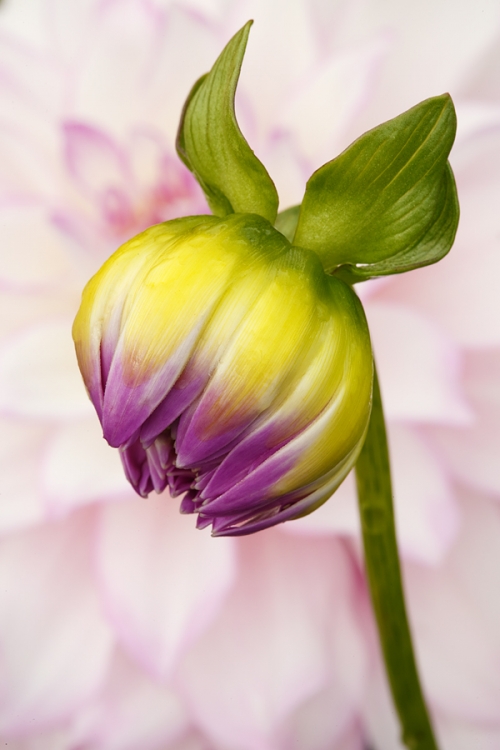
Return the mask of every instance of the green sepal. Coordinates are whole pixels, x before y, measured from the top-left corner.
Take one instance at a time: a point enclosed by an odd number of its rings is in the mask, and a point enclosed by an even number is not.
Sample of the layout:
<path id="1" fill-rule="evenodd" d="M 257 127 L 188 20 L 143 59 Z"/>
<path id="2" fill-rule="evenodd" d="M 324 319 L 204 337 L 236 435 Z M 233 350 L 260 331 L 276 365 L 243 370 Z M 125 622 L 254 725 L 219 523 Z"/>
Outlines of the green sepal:
<path id="1" fill-rule="evenodd" d="M 192 165 L 187 152 L 185 143 L 184 130 L 185 120 L 187 111 L 194 96 L 209 74 L 207 73 L 199 78 L 192 87 L 184 104 L 182 110 L 178 129 L 176 137 L 176 150 L 178 155 L 181 160 L 190 171 L 193 171 Z"/>
<path id="2" fill-rule="evenodd" d="M 278 206 L 278 195 L 274 184 L 267 171 L 251 149 L 240 130 L 235 117 L 234 100 L 242 62 L 252 21 L 249 21 L 228 43 L 210 71 L 195 83 L 184 106 L 177 136 L 177 150 L 181 159 L 195 176 L 204 192 L 212 212 L 219 217 L 232 213 L 254 213 L 262 216 L 273 224 L 276 218 Z"/>
<path id="3" fill-rule="evenodd" d="M 319 255 L 326 270 L 352 283 L 378 276 L 400 273 L 436 262 L 446 254 L 452 246 L 458 224 L 459 212 L 455 181 L 447 159 L 455 137 L 456 117 L 452 99 L 447 94 L 426 100 L 399 116 L 364 134 L 339 156 L 316 171 L 308 181 L 293 244 L 313 250 Z"/>

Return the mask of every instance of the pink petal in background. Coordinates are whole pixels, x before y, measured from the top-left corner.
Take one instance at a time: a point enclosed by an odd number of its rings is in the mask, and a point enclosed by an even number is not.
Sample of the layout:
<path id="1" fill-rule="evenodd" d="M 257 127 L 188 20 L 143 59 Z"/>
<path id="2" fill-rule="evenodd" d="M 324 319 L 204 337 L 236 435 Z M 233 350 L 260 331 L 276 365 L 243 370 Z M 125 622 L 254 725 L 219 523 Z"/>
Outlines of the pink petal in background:
<path id="1" fill-rule="evenodd" d="M 3 539 L 0 554 L 0 638 L 1 644 L 0 693 L 1 697 L 0 730 L 5 736 L 25 735 L 37 732 L 66 718 L 93 695 L 100 686 L 108 666 L 113 639 L 112 632 L 102 615 L 91 575 L 91 539 L 93 519 L 90 515 L 76 514 L 70 519 L 62 523 L 41 526 Z"/>
<path id="2" fill-rule="evenodd" d="M 343 545 L 333 540 L 299 540 L 278 531 L 269 531 L 243 540 L 239 547 L 239 574 L 238 581 L 222 613 L 184 659 L 180 674 L 182 690 L 196 720 L 212 738 L 216 747 L 230 747 L 236 750 L 287 746 L 287 737 L 293 725 L 286 727 L 288 715 L 325 688 L 330 688 L 330 711 L 335 717 L 327 730 L 333 743 L 352 720 L 363 683 L 366 666 L 366 656 L 362 643 L 362 629 L 359 622 L 359 591 L 355 571 Z M 320 573 L 325 570 L 331 571 L 327 578 Z M 287 584 L 291 577 L 293 586 Z"/>
<path id="3" fill-rule="evenodd" d="M 124 648 L 148 673 L 157 678 L 167 678 L 180 655 L 209 624 L 223 601 L 234 579 L 233 546 L 231 540 L 223 540 L 222 545 L 207 535 L 194 535 L 192 518 L 179 515 L 177 502 L 164 493 L 161 497 L 151 497 L 146 501 L 136 498 L 101 508 L 96 560 L 98 583 L 102 604 Z"/>
<path id="4" fill-rule="evenodd" d="M 199 189 L 175 156 L 174 141 L 180 108 L 193 82 L 208 69 L 225 42 L 250 17 L 255 18 L 236 102 L 241 128 L 276 181 L 284 207 L 300 201 L 311 170 L 370 127 L 428 97 L 449 89 L 457 105 L 460 132 L 452 156 L 463 210 L 455 248 L 439 265 L 360 289 L 366 304 L 389 422 L 397 524 L 418 651 L 444 750 L 497 750 L 500 742 L 497 567 L 499 475 L 499 319 L 497 272 L 499 253 L 500 11 L 497 0 L 478 3 L 341 0 L 233 0 L 7 0 L 0 5 L 0 432 L 0 696 L 1 742 L 19 750 L 364 750 L 366 733 L 375 750 L 401 748 L 379 671 L 373 628 L 359 561 L 359 526 L 352 473 L 334 497 L 313 515 L 248 540 L 212 540 L 179 514 L 171 497 L 132 498 L 115 454 L 105 443 L 80 381 L 68 334 L 84 282 L 119 244 L 152 223 L 207 210 Z"/>
<path id="5" fill-rule="evenodd" d="M 70 420 L 92 414 L 91 405 L 83 387 L 79 375 L 74 366 L 74 349 L 70 336 L 72 320 L 65 320 L 53 320 L 31 327 L 3 342 L 0 352 L 0 408 L 4 413 L 37 419 L 59 419 Z"/>

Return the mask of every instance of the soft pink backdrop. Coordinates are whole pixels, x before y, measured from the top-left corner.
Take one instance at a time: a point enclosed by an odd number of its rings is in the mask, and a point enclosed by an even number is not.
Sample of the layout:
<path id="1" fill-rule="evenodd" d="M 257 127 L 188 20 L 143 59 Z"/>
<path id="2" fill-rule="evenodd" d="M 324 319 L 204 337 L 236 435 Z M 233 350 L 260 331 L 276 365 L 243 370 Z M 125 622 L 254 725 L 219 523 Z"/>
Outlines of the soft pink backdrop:
<path id="1" fill-rule="evenodd" d="M 176 159 L 173 144 L 180 107 L 193 81 L 208 69 L 228 38 L 251 16 L 254 20 L 237 105 L 241 128 L 277 183 L 283 208 L 300 201 L 308 175 L 365 130 L 432 95 L 450 91 L 458 108 L 459 130 L 452 157 L 463 213 L 455 247 L 440 265 L 363 288 L 389 423 L 398 528 L 411 616 L 425 686 L 444 750 L 497 750 L 500 746 L 500 75 L 500 7 L 497 0 L 415 2 L 396 0 L 191 0 L 3 0 L 0 11 L 0 740 L 14 750 L 361 750 L 367 741 L 377 750 L 401 748 L 383 678 L 363 574 L 352 476 L 320 511 L 302 520 L 241 540 L 211 539 L 165 495 L 141 501 L 126 485 L 116 452 L 105 445 L 77 369 L 69 332 L 83 283 L 121 242 L 151 223 L 206 209 L 200 191 Z"/>

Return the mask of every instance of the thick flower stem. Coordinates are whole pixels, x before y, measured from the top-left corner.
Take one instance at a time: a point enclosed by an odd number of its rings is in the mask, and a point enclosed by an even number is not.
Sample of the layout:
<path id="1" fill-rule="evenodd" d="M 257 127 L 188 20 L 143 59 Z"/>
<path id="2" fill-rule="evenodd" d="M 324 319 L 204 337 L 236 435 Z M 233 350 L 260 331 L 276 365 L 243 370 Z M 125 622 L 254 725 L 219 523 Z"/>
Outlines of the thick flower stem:
<path id="1" fill-rule="evenodd" d="M 395 530 L 389 457 L 384 416 L 377 375 L 375 370 L 372 414 L 365 443 L 356 466 L 357 485 L 364 546 L 365 564 L 387 673 L 396 709 L 401 723 L 403 743 L 411 750 L 438 750 L 420 684 L 406 611 Z"/>

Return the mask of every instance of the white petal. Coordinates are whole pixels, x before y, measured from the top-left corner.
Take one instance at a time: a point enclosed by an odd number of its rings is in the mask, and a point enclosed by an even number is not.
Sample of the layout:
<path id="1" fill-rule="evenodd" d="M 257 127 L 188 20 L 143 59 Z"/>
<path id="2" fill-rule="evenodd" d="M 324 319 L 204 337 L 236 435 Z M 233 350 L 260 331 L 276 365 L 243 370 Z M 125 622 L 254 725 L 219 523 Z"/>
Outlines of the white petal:
<path id="1" fill-rule="evenodd" d="M 101 428 L 96 416 L 92 415 L 89 419 L 78 420 L 70 424 L 60 427 L 50 442 L 45 453 L 42 479 L 44 491 L 51 514 L 56 516 L 67 513 L 79 505 L 83 505 L 97 500 L 130 496 L 133 492 L 125 478 L 118 451 L 109 447 L 103 437 Z"/>
<path id="2" fill-rule="evenodd" d="M 384 406 L 388 419 L 403 419 L 460 424 L 471 420 L 472 413 L 466 402 L 459 385 L 460 365 L 459 351 L 437 326 L 416 311 L 400 305 L 390 304 L 372 299 L 368 300 L 365 307 L 379 373 Z M 383 297 L 385 288 L 380 293 Z"/>
<path id="3" fill-rule="evenodd" d="M 500 598 L 492 593 L 497 591 L 500 583 L 500 550 L 498 542 L 500 535 L 500 515 L 494 502 L 471 495 L 462 499 L 463 521 L 459 538 L 445 562 L 439 569 L 429 569 L 413 565 L 408 567 L 405 578 L 407 583 L 410 617 L 416 637 L 424 682 L 431 700 L 439 710 L 472 722 L 498 722 L 500 698 Z"/>
<path id="4" fill-rule="evenodd" d="M 39 327 L 41 321 L 67 318 L 75 313 L 75 298 L 71 290 L 67 293 L 54 294 L 54 290 L 34 294 L 28 291 L 19 292 L 15 294 L 5 290 L 0 290 L 0 351 L 6 337 L 15 333 L 24 333 L 27 328 L 32 326 Z"/>
<path id="5" fill-rule="evenodd" d="M 141 107 L 143 89 L 148 85 L 148 79 L 154 70 L 161 49 L 163 26 L 162 12 L 152 5 L 135 0 L 125 0 L 119 4 L 109 3 L 98 6 L 98 12 L 93 19 L 93 27 L 89 29 L 85 55 L 79 67 L 75 95 L 75 115 L 77 119 L 97 122 L 108 131 L 115 134 L 124 134 L 130 126 L 143 119 Z"/>
<path id="6" fill-rule="evenodd" d="M 462 82 L 461 88 L 461 94 L 466 96 L 477 105 L 493 104 L 498 101 L 500 90 L 499 83 L 500 61 L 500 57 L 498 53 L 500 33 L 500 23 L 497 17 L 497 22 L 492 25 L 493 38 L 489 45 L 484 43 L 475 63 L 468 72 L 468 74 Z"/>
<path id="7" fill-rule="evenodd" d="M 47 10 L 47 28 L 51 31 L 49 37 L 57 53 L 60 60 L 66 59 L 68 66 L 77 62 L 85 45 L 90 28 L 96 14 L 97 3 L 93 0 L 72 0 L 71 5 L 64 0 L 43 0 Z"/>
<path id="8" fill-rule="evenodd" d="M 498 724 L 500 683 L 498 666 L 500 658 L 500 608 L 498 597 L 491 594 L 498 589 L 500 517 L 494 503 L 471 495 L 463 501 L 464 521 L 458 542 L 443 565 L 433 569 L 415 565 L 405 565 L 405 579 L 410 618 L 425 694 L 434 718 L 439 745 L 444 750 L 496 750 L 500 736 Z M 369 738 L 375 747 L 387 750 L 404 750 L 399 738 L 400 731 L 381 664 L 373 672 L 368 689 L 365 716 Z"/>
<path id="9" fill-rule="evenodd" d="M 42 47 L 45 40 L 45 28 L 44 24 L 45 16 L 45 3 L 41 0 L 21 0 L 19 2 L 4 8 L 0 17 L 2 31 L 23 38 L 23 41 L 28 42 L 35 47 Z"/>
<path id="10" fill-rule="evenodd" d="M 184 733 L 188 725 L 186 711 L 173 690 L 154 682 L 119 651 L 115 654 L 105 685 L 94 700 L 75 716 L 72 728 L 72 736 L 68 746 L 75 747 L 84 747 L 88 750 L 148 750 L 157 750 L 165 747 Z"/>
<path id="11" fill-rule="evenodd" d="M 444 466 L 439 462 L 432 444 L 415 428 L 405 427 L 401 425 L 389 425 L 389 446 L 393 477 L 393 484 L 397 533 L 402 550 L 406 558 L 433 565 L 441 561 L 454 540 L 459 527 L 459 514 L 451 484 Z"/>
<path id="12" fill-rule="evenodd" d="M 280 210 L 300 203 L 303 197 L 305 184 L 310 174 L 299 157 L 298 149 L 290 134 L 278 134 L 267 141 L 261 150 L 260 156 L 268 171 L 276 185 L 280 201 Z"/>
<path id="13" fill-rule="evenodd" d="M 40 485 L 41 457 L 44 446 L 51 432 L 45 427 L 11 419 L 0 419 L 0 532 L 10 532 L 44 520 L 46 510 Z"/>
<path id="14" fill-rule="evenodd" d="M 0 550 L 0 649 L 1 656 L 0 685 L 2 700 L 0 711 L 0 731 L 7 733 L 35 732 L 50 722 L 60 721 L 95 692 L 104 677 L 110 653 L 111 633 L 101 614 L 98 599 L 91 580 L 90 537 L 93 527 L 88 517 L 79 515 L 66 522 L 43 527 L 5 539 Z"/>
<path id="15" fill-rule="evenodd" d="M 34 113 L 49 122 L 59 111 L 64 83 L 63 71 L 59 68 L 51 55 L 47 55 L 41 45 L 26 44 L 22 39 L 22 31 L 26 31 L 30 26 L 29 21 L 34 20 L 32 28 L 37 30 L 43 44 L 45 42 L 43 25 L 36 21 L 30 12 L 35 5 L 42 6 L 37 0 L 31 0 L 31 2 L 26 2 L 24 12 L 17 13 L 18 27 L 13 34 L 3 34 L 0 50 L 0 91 L 10 92 L 12 101 L 27 102 Z M 2 17 L 2 27 L 8 15 L 3 12 Z M 1 110 L 4 117 L 9 115 L 9 110 Z M 20 121 L 21 128 L 25 127 L 26 123 Z M 11 19 L 17 14 L 11 13 Z M 34 123 L 28 123 L 29 128 Z"/>
<path id="16" fill-rule="evenodd" d="M 492 130 L 497 131 L 500 125 L 500 103 L 490 101 L 475 99 L 466 99 L 460 98 L 454 103 L 457 110 L 457 133 L 453 151 L 453 161 L 456 170 L 457 163 L 456 157 L 462 153 L 462 144 L 464 147 L 463 153 L 465 154 L 467 149 L 467 145 L 472 139 L 476 140 L 477 135 L 481 132 L 485 134 Z"/>
<path id="17" fill-rule="evenodd" d="M 161 497 L 133 500 L 107 506 L 101 510 L 101 521 L 97 555 L 100 587 L 103 603 L 121 641 L 128 653 L 152 675 L 163 678 L 168 674 L 179 655 L 209 624 L 217 612 L 233 580 L 234 570 L 232 540 L 216 540 L 194 529 L 193 518 L 179 515 L 177 502 L 164 493 Z"/>
<path id="18" fill-rule="evenodd" d="M 37 418 L 71 418 L 92 413 L 92 407 L 86 394 L 78 368 L 71 335 L 71 322 L 67 320 L 54 320 L 26 330 L 5 343 L 0 352 L 0 407 L 4 412 Z"/>
<path id="19" fill-rule="evenodd" d="M 475 412 L 475 420 L 472 425 L 454 429 L 443 427 L 433 428 L 433 435 L 450 469 L 455 476 L 470 485 L 484 491 L 500 494 L 500 463 L 499 459 L 500 433 L 500 351 L 496 349 L 491 351 L 468 353 L 465 371 L 465 387 Z"/>
<path id="20" fill-rule="evenodd" d="M 211 746 L 209 745 L 207 740 L 194 731 L 189 733 L 180 740 L 169 745 L 165 750 L 211 750 Z"/>
<path id="21" fill-rule="evenodd" d="M 261 0 L 255 0 L 252 4 L 252 17 L 256 21 L 252 29 L 241 75 L 241 93 L 251 104 L 251 108 L 254 113 L 258 130 L 265 134 L 271 133 L 282 110 L 285 97 L 296 90 L 297 84 L 314 66 L 318 56 L 317 41 L 311 32 L 311 21 L 309 9 L 302 0 L 275 0 L 271 3 Z M 232 19 L 235 30 L 248 19 L 247 10 L 242 3 Z M 286 37 L 283 33 L 283 20 L 286 16 Z M 269 70 L 269 74 L 262 73 Z"/>
<path id="22" fill-rule="evenodd" d="M 443 750 L 487 750 L 496 750 L 500 745 L 500 728 L 498 726 L 484 726 L 478 723 L 460 721 L 459 717 L 452 717 L 438 720 L 438 730 Z"/>
<path id="23" fill-rule="evenodd" d="M 315 170 L 348 146 L 352 140 L 352 135 L 346 132 L 353 118 L 369 95 L 376 69 L 379 65 L 386 46 L 385 40 L 381 37 L 362 47 L 351 49 L 343 53 L 330 57 L 327 62 L 311 71 L 294 89 L 293 95 L 286 104 L 282 112 L 278 114 L 274 127 L 283 128 L 292 134 L 296 138 L 303 157 L 307 159 L 310 167 Z"/>
<path id="24" fill-rule="evenodd" d="M 58 169 L 50 155 L 29 137 L 21 133 L 11 125 L 10 127 L 2 123 L 0 130 L 0 162 L 2 166 L 0 177 L 0 192 L 2 196 L 13 197 L 50 198 L 54 199 L 57 187 Z"/>
<path id="25" fill-rule="evenodd" d="M 276 746 L 281 750 L 364 750 L 363 735 L 357 721 L 357 715 L 359 696 L 355 704 L 349 707 L 349 696 L 342 695 L 343 685 L 337 684 L 332 687 L 322 691 L 299 707 L 285 723 L 279 733 L 279 740 Z"/>
<path id="26" fill-rule="evenodd" d="M 315 695 L 325 685 L 333 683 L 336 689 L 332 712 L 337 712 L 338 726 L 348 721 L 360 696 L 366 664 L 362 640 L 355 614 L 358 594 L 350 561 L 342 545 L 328 540 L 308 540 L 292 538 L 274 529 L 238 541 L 242 569 L 237 584 L 219 618 L 188 654 L 181 668 L 180 678 L 197 724 L 211 737 L 213 745 L 239 750 L 276 746 L 272 740 L 289 714 Z"/>
<path id="27" fill-rule="evenodd" d="M 102 130 L 77 121 L 67 121 L 64 125 L 63 130 L 65 142 L 64 146 L 68 170 L 78 185 L 82 190 L 92 194 L 102 195 L 107 189 L 112 188 L 120 189 L 129 185 L 131 178 L 126 157 L 116 142 Z"/>
<path id="28" fill-rule="evenodd" d="M 51 222 L 47 210 L 42 207 L 25 205 L 18 203 L 3 208 L 0 212 L 0 233 L 2 237 L 2 262 L 0 270 L 0 281 L 8 288 L 23 290 L 40 290 L 46 287 L 71 282 L 73 270 L 62 236 Z"/>
<path id="29" fill-rule="evenodd" d="M 10 750 L 67 750 L 70 739 L 66 728 L 50 729 L 46 731 L 40 730 L 36 731 L 36 735 L 28 736 L 21 739 L 14 739 L 10 736 L 0 737 L 0 743 L 4 742 L 5 746 Z"/>
<path id="30" fill-rule="evenodd" d="M 367 734 L 367 739 L 374 747 L 386 750 L 405 750 L 400 740 L 400 728 L 381 662 L 374 666 L 366 694 L 366 699 L 363 716 Z"/>
<path id="31" fill-rule="evenodd" d="M 149 74 L 142 91 L 144 109 L 143 114 L 144 121 L 155 124 L 159 132 L 164 133 L 171 149 L 173 149 L 181 110 L 187 95 L 195 81 L 210 69 L 230 35 L 224 37 L 203 17 L 188 7 L 171 3 L 165 16 L 164 34 L 155 64 Z"/>
<path id="32" fill-rule="evenodd" d="M 439 92 L 448 91 L 455 93 L 467 74 L 470 66 L 489 42 L 493 41 L 498 25 L 498 3 L 494 0 L 485 0 L 480 9 L 471 3 L 456 4 L 453 0 L 442 0 L 438 3 L 428 0 L 424 0 L 417 5 L 400 3 L 396 0 L 388 0 L 384 3 L 376 2 L 362 5 L 362 11 L 353 20 L 355 24 L 354 32 L 358 35 L 372 33 L 381 29 L 389 31 L 393 37 L 393 51 L 385 63 L 377 88 L 377 93 L 371 115 L 367 122 L 369 128 L 398 114 L 418 102 Z M 454 15 L 454 24 L 449 24 L 450 14 Z"/>

